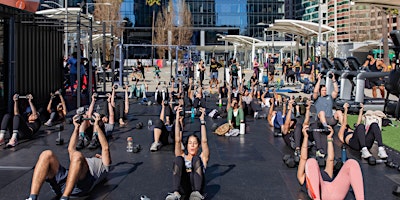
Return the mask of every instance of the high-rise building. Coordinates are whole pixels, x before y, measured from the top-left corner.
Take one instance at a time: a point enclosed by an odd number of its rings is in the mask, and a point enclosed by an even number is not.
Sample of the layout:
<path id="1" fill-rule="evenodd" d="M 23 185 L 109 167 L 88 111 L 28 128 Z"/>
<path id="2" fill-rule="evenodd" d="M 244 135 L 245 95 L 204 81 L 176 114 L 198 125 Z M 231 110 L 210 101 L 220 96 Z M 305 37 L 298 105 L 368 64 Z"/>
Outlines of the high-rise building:
<path id="1" fill-rule="evenodd" d="M 285 8 L 284 13 L 285 11 L 285 19 L 289 19 L 302 20 L 303 15 L 305 12 L 304 2 L 307 0 L 285 0 L 284 4 Z"/>

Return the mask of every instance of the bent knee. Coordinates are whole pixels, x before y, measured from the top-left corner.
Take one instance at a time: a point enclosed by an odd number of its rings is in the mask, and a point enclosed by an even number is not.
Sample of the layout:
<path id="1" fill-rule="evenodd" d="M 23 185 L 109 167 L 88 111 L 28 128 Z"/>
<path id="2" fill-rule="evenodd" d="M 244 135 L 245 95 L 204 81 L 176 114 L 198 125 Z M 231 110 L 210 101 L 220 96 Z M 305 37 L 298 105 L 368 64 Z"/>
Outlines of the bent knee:
<path id="1" fill-rule="evenodd" d="M 74 162 L 83 161 L 85 158 L 81 152 L 77 151 L 76 151 L 72 153 L 70 157 L 71 160 L 69 161 Z"/>
<path id="2" fill-rule="evenodd" d="M 51 158 L 54 158 L 55 156 L 55 154 L 50 150 L 46 150 L 44 151 L 40 154 L 39 159 L 43 159 L 47 160 Z"/>

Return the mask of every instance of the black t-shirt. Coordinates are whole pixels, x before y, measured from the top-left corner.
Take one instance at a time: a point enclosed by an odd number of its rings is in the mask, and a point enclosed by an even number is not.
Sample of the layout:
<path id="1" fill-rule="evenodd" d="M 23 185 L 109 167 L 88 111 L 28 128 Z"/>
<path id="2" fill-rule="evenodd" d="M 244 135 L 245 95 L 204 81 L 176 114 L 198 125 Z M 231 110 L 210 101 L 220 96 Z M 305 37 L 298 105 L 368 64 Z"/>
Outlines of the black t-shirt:
<path id="1" fill-rule="evenodd" d="M 220 63 L 216 62 L 211 62 L 210 69 L 211 72 L 218 72 L 218 68 L 222 67 L 222 65 Z"/>
<path id="2" fill-rule="evenodd" d="M 303 68 L 305 74 L 311 74 L 312 68 L 312 63 L 310 62 L 309 64 L 305 64 L 304 66 L 304 70 Z"/>
<path id="3" fill-rule="evenodd" d="M 251 83 L 257 83 L 254 85 L 258 85 L 258 81 L 257 77 L 253 77 L 253 76 L 249 79 L 251 79 Z"/>
<path id="4" fill-rule="evenodd" d="M 202 98 L 200 99 L 196 97 L 194 100 L 193 107 L 196 108 L 201 108 L 199 107 L 205 108 L 206 106 L 206 102 L 205 98 Z"/>
<path id="5" fill-rule="evenodd" d="M 34 122 L 30 123 L 28 123 L 28 127 L 29 127 L 33 130 L 32 133 L 36 133 L 40 128 L 41 127 L 41 123 L 39 118 L 37 118 Z"/>

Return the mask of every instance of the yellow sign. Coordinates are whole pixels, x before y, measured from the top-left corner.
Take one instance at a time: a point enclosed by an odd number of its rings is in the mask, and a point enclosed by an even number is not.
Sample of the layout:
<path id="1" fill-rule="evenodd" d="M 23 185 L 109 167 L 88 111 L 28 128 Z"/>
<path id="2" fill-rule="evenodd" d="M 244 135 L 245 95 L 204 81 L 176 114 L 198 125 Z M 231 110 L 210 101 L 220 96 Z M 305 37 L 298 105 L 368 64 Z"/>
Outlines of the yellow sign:
<path id="1" fill-rule="evenodd" d="M 146 0 L 146 4 L 150 5 L 148 6 L 153 6 L 154 4 L 161 5 L 160 0 Z"/>

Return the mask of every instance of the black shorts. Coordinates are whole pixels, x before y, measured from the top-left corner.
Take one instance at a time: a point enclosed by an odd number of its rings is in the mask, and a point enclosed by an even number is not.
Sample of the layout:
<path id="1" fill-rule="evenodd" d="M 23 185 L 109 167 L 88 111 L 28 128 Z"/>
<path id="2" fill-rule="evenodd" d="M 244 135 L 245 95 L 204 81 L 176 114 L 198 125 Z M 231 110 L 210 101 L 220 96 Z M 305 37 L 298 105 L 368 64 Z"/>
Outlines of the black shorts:
<path id="1" fill-rule="evenodd" d="M 370 86 L 372 87 L 379 86 L 377 87 L 381 86 L 384 86 L 384 81 L 380 79 L 370 79 L 369 82 L 370 82 Z"/>
<path id="2" fill-rule="evenodd" d="M 57 194 L 55 195 L 62 195 L 64 191 L 66 186 L 66 182 L 68 175 L 68 170 L 63 167 L 63 166 L 59 165 L 59 168 L 57 174 L 51 179 L 46 179 L 46 180 L 50 185 L 51 189 Z M 95 177 L 90 174 L 90 170 L 88 170 L 86 175 L 84 179 L 83 180 L 79 180 L 75 186 L 71 194 L 71 196 L 83 196 L 87 195 L 92 187 L 96 180 Z"/>
<path id="3" fill-rule="evenodd" d="M 160 141 L 163 145 L 167 145 L 169 144 L 169 140 L 168 140 L 171 135 L 171 139 L 173 138 L 172 135 L 174 135 L 169 133 L 172 133 L 174 131 L 174 127 L 172 126 L 167 127 L 161 119 L 157 119 L 153 121 L 154 127 L 156 129 L 160 129 L 161 131 Z"/>

